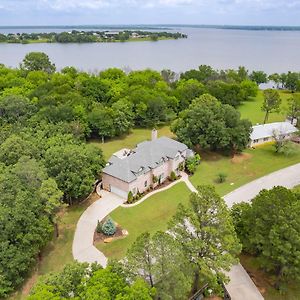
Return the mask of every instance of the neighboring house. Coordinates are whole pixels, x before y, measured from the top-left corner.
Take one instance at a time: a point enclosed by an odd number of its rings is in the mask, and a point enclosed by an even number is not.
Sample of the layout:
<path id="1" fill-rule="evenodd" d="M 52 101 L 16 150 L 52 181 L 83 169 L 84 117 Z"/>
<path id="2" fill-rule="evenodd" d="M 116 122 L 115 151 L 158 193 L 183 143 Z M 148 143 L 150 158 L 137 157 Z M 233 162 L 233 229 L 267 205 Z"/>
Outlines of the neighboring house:
<path id="1" fill-rule="evenodd" d="M 252 126 L 253 130 L 250 136 L 250 147 L 254 147 L 261 144 L 268 142 L 274 141 L 274 135 L 279 136 L 280 136 L 287 139 L 292 137 L 294 133 L 295 133 L 299 130 L 289 122 L 275 122 L 277 123 L 273 123 L 261 125 Z"/>
<path id="2" fill-rule="evenodd" d="M 102 181 L 102 185 L 104 189 L 112 192 L 126 199 L 130 190 L 135 196 L 138 192 L 141 193 L 156 185 L 165 181 L 170 175 L 172 171 L 178 174 L 179 172 L 179 165 L 185 162 L 186 158 L 193 155 L 193 152 L 184 144 L 167 137 L 157 138 L 157 130 L 152 130 L 152 140 L 139 143 L 136 148 L 132 150 L 126 149 L 121 150 L 112 155 L 107 165 L 103 170 Z"/>

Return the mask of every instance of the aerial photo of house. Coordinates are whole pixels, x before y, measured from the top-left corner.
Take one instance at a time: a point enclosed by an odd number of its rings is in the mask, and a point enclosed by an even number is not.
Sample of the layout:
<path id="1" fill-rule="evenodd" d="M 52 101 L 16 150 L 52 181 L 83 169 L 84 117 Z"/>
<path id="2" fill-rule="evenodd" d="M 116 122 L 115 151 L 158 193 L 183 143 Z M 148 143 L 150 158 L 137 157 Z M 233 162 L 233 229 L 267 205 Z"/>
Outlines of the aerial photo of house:
<path id="1" fill-rule="evenodd" d="M 162 183 L 170 176 L 171 172 L 175 172 L 178 176 L 180 165 L 184 164 L 187 157 L 193 156 L 193 152 L 184 144 L 167 137 L 163 137 L 157 138 L 157 130 L 152 130 L 152 140 L 143 142 L 138 144 L 135 149 L 123 149 L 113 154 L 107 165 L 103 170 L 102 182 L 103 188 L 116 194 L 123 198 L 126 198 L 130 190 L 134 196 L 138 193 L 142 193 L 150 188 Z"/>
<path id="2" fill-rule="evenodd" d="M 252 128 L 253 130 L 250 136 L 250 147 L 254 147 L 261 144 L 274 141 L 274 135 L 280 137 L 287 139 L 291 138 L 298 130 L 296 127 L 289 122 L 274 122 L 276 123 L 272 123 L 266 124 L 253 126 Z"/>

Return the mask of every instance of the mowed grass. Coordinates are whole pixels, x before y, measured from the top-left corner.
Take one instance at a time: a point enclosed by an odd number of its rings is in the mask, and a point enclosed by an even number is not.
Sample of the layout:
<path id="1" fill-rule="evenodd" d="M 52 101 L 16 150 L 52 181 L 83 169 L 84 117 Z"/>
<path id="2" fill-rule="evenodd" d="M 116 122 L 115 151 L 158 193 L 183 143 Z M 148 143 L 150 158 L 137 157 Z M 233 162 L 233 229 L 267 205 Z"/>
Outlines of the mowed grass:
<path id="1" fill-rule="evenodd" d="M 245 151 L 243 155 L 233 158 L 210 153 L 203 155 L 203 159 L 195 174 L 190 179 L 192 183 L 196 186 L 205 184 L 214 185 L 218 193 L 222 196 L 242 185 L 277 170 L 300 162 L 300 146 L 298 152 L 292 156 L 276 155 L 274 151 L 273 145 L 269 144 L 253 149 L 249 149 Z M 190 192 L 184 184 L 180 183 L 169 190 L 162 192 L 151 197 L 144 202 L 135 207 L 129 208 L 118 208 L 110 215 L 121 227 L 129 232 L 128 236 L 120 240 L 117 240 L 107 244 L 101 243 L 97 243 L 97 248 L 103 252 L 107 257 L 120 259 L 125 255 L 127 250 L 139 234 L 146 231 L 153 233 L 158 230 L 165 230 L 167 227 L 167 223 L 175 212 L 177 207 L 180 202 L 186 205 Z M 222 172 L 228 175 L 226 182 L 221 184 L 216 183 L 217 175 Z"/>
<path id="2" fill-rule="evenodd" d="M 244 151 L 242 155 L 233 158 L 216 154 L 203 154 L 203 159 L 195 174 L 189 178 L 195 187 L 196 186 L 206 184 L 215 185 L 217 192 L 222 196 L 243 185 L 265 175 L 300 162 L 300 146 L 297 146 L 298 150 L 296 153 L 290 156 L 286 156 L 282 154 L 276 154 L 274 148 L 273 144 L 268 144 L 257 147 L 254 149 L 248 149 Z M 219 184 L 215 182 L 219 173 L 224 173 L 227 175 L 226 182 Z"/>
<path id="3" fill-rule="evenodd" d="M 127 148 L 131 149 L 135 147 L 139 143 L 143 141 L 151 139 L 151 129 L 140 128 L 136 129 L 133 129 L 130 134 L 120 137 L 113 139 L 108 140 L 103 143 L 98 140 L 91 140 L 90 143 L 95 145 L 103 150 L 103 152 L 105 159 L 109 159 L 112 154 L 123 148 Z M 171 131 L 169 126 L 165 126 L 158 129 L 158 136 L 174 137 L 174 135 Z"/>
<path id="4" fill-rule="evenodd" d="M 165 231 L 167 228 L 167 223 L 175 213 L 179 203 L 187 204 L 190 192 L 184 183 L 181 182 L 170 189 L 154 195 L 139 205 L 131 208 L 124 208 L 120 207 L 114 211 L 111 215 L 114 221 L 121 225 L 121 227 L 129 232 L 128 236 L 122 239 L 120 239 L 108 244 L 98 243 L 97 248 L 104 253 L 107 257 L 119 259 L 125 256 L 127 250 L 141 233 L 148 231 L 152 234 L 160 230 Z"/>
<path id="5" fill-rule="evenodd" d="M 265 115 L 265 112 L 262 111 L 261 108 L 263 104 L 263 91 L 259 91 L 257 97 L 253 98 L 253 100 L 245 102 L 237 109 L 240 111 L 241 115 L 242 118 L 249 119 L 252 123 L 254 125 L 258 123 L 261 124 L 263 123 Z M 288 106 L 288 104 L 287 100 L 292 97 L 291 93 L 287 91 L 280 91 L 279 90 L 282 101 L 279 112 L 271 113 L 269 117 L 268 123 L 275 122 L 284 121 L 286 118 Z"/>

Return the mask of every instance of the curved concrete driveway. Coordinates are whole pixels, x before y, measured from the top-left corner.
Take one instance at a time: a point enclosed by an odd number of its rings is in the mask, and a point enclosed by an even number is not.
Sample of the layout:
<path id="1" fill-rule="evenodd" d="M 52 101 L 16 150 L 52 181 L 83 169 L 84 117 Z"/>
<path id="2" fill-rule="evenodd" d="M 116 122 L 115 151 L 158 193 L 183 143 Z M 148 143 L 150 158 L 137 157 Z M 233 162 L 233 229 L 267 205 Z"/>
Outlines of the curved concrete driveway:
<path id="1" fill-rule="evenodd" d="M 74 259 L 80 262 L 86 262 L 90 263 L 97 262 L 105 267 L 107 263 L 107 259 L 102 252 L 101 252 L 93 245 L 94 241 L 94 235 L 95 229 L 97 225 L 98 220 L 101 220 L 111 212 L 121 205 L 125 200 L 114 194 L 106 191 L 101 190 L 101 198 L 88 207 L 81 216 L 77 224 L 73 242 L 72 251 Z"/>
<path id="2" fill-rule="evenodd" d="M 83 262 L 97 262 L 105 267 L 107 263 L 107 258 L 97 249 L 93 245 L 93 236 L 98 220 L 102 219 L 112 211 L 127 201 L 114 194 L 105 191 L 101 191 L 102 198 L 98 200 L 93 204 L 83 213 L 78 222 L 75 233 L 72 250 L 74 259 Z M 249 201 L 253 198 L 263 189 L 269 189 L 279 185 L 291 188 L 300 184 L 300 163 L 295 165 L 275 172 L 251 182 L 243 186 L 224 196 L 225 203 L 230 207 L 235 203 Z M 226 287 L 230 293 L 232 300 L 261 300 L 263 298 L 242 266 L 240 264 L 233 267 L 228 274 L 230 278 L 230 282 Z M 196 192 L 195 188 L 190 182 L 186 176 L 183 176 L 183 180 L 191 191 Z"/>

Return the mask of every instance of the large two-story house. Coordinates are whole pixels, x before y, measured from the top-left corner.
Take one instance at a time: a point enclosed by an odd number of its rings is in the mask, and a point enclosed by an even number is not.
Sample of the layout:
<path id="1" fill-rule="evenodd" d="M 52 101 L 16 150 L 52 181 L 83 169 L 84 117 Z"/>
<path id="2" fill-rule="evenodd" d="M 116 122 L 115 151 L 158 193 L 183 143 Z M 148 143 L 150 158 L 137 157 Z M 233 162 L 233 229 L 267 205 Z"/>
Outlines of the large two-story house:
<path id="1" fill-rule="evenodd" d="M 141 193 L 156 185 L 165 181 L 170 175 L 173 170 L 178 175 L 180 164 L 184 163 L 187 157 L 192 156 L 193 152 L 184 144 L 167 137 L 163 137 L 157 138 L 157 130 L 152 130 L 152 141 L 145 141 L 137 145 L 135 149 L 123 149 L 113 154 L 109 160 L 107 166 L 103 169 L 102 182 L 102 188 L 116 194 L 126 199 L 130 190 L 135 196 L 139 191 Z"/>

